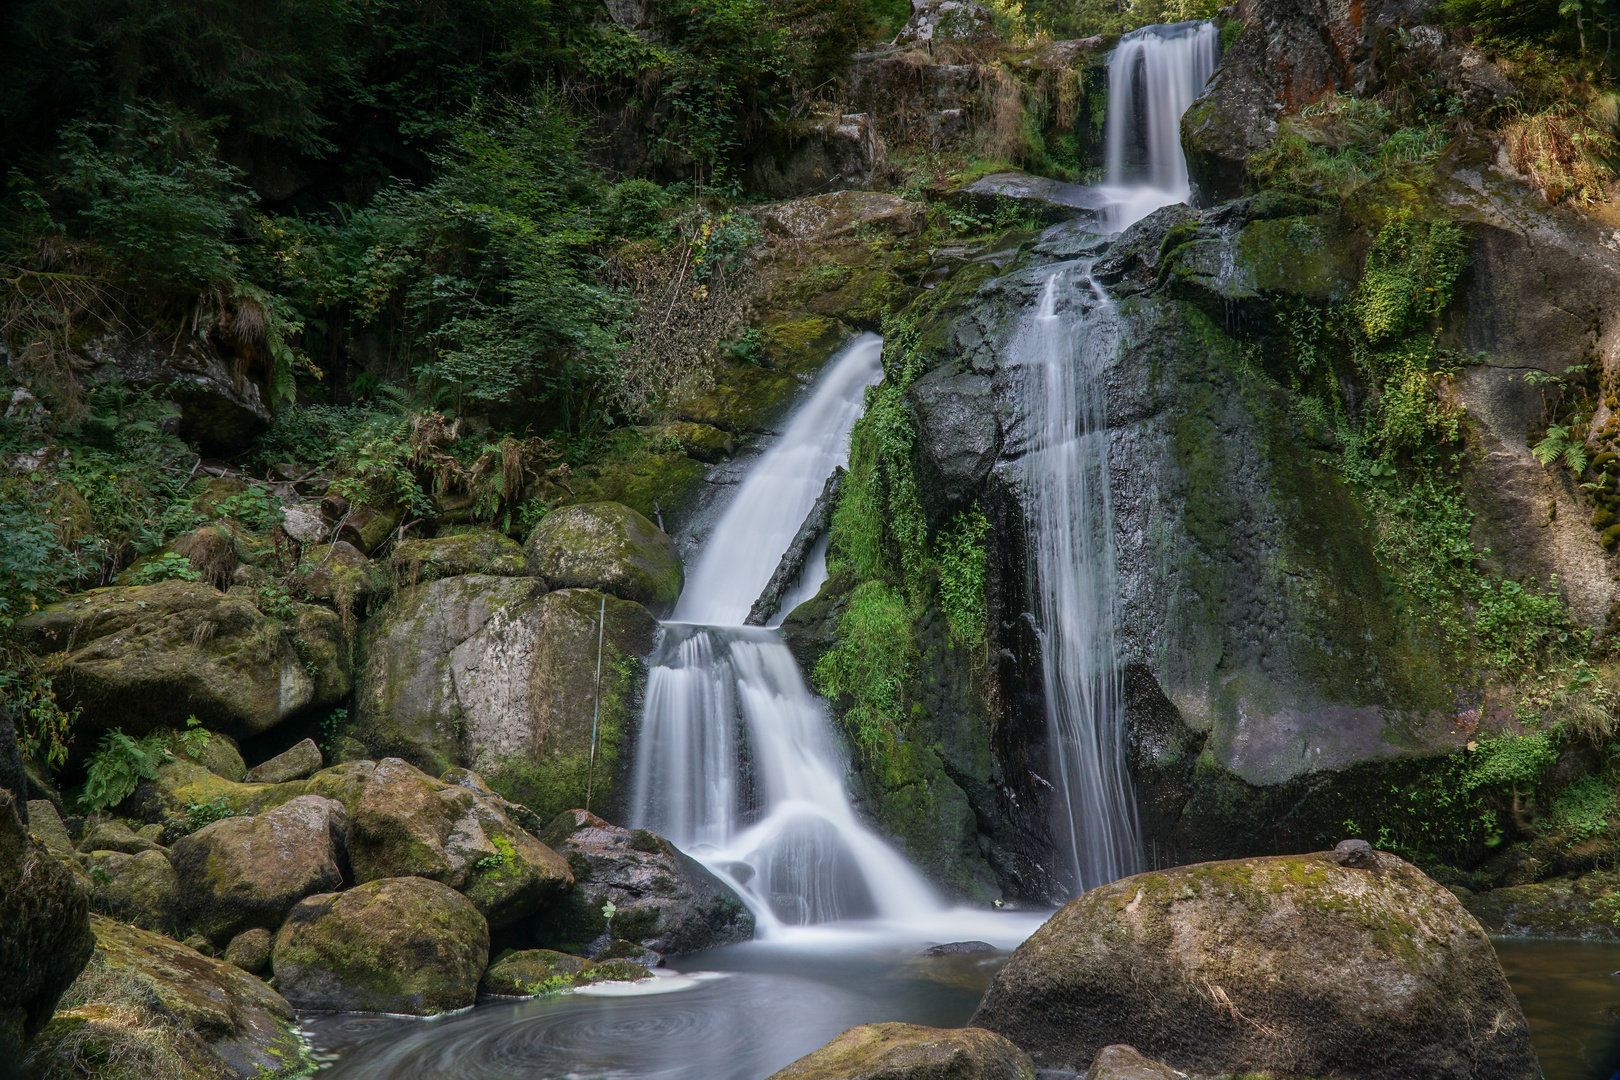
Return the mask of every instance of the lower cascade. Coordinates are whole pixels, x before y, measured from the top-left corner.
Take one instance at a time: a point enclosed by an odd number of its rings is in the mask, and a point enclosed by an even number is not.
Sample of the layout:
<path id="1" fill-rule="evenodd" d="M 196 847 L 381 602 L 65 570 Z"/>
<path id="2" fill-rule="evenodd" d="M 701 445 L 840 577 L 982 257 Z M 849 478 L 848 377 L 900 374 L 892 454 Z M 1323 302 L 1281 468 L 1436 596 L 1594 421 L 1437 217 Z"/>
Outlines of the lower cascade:
<path id="1" fill-rule="evenodd" d="M 823 701 L 813 694 L 778 631 L 740 625 L 829 476 L 846 459 L 849 433 L 860 413 L 865 389 L 880 376 L 881 338 L 861 334 L 831 363 L 815 391 L 771 448 L 760 458 L 713 530 L 676 615 L 694 621 L 666 623 L 651 669 L 636 755 L 632 802 L 634 823 L 665 836 L 731 883 L 754 911 L 761 931 L 863 918 L 901 919 L 942 909 L 931 888 L 900 854 L 859 822 L 843 780 L 846 767 Z M 803 572 L 812 588 L 824 573 L 818 556 Z"/>

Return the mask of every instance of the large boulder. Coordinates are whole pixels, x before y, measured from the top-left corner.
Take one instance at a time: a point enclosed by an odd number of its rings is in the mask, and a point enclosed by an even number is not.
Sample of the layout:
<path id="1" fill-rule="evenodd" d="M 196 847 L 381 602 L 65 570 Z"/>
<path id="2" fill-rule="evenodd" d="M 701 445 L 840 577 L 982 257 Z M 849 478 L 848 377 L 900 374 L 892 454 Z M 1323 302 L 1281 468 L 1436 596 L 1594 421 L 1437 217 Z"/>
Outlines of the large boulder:
<path id="1" fill-rule="evenodd" d="M 398 756 L 436 775 L 453 766 L 471 765 L 500 791 L 547 817 L 583 801 L 591 787 L 603 806 L 613 807 L 645 680 L 644 656 L 653 648 L 658 625 L 641 605 L 588 590 L 570 589 L 549 593 L 533 579 L 473 575 L 443 579 L 402 592 L 367 626 L 362 636 L 354 722 L 348 731 L 373 756 Z M 593 729 L 597 738 L 594 773 L 590 755 Z M 599 635 L 598 616 L 605 616 L 606 627 Z"/>
<path id="2" fill-rule="evenodd" d="M 663 955 L 678 955 L 753 938 L 754 918 L 735 891 L 667 841 L 644 829 L 631 830 L 614 826 L 586 811 L 577 809 L 558 815 L 544 833 L 547 842 L 566 858 L 576 883 L 537 931 L 543 944 L 573 952 L 587 951 L 597 941 L 605 945 L 610 937 L 630 940 Z M 616 910 L 610 927 L 601 909 L 611 900 Z"/>
<path id="3" fill-rule="evenodd" d="M 595 589 L 645 605 L 655 616 L 665 617 L 673 610 L 684 583 L 684 570 L 674 540 L 641 514 L 620 503 L 600 502 L 569 506 L 551 513 L 533 530 L 524 545 L 531 572 L 554 589 L 582 588 Z"/>
<path id="4" fill-rule="evenodd" d="M 885 144 L 871 118 L 866 114 L 834 112 L 783 125 L 778 137 L 782 145 L 776 154 L 755 156 L 747 181 L 752 190 L 776 199 L 828 191 L 832 188 L 867 191 L 886 182 L 891 171 L 887 161 Z"/>
<path id="5" fill-rule="evenodd" d="M 189 441 L 201 443 L 210 450 L 229 450 L 243 447 L 270 425 L 271 413 L 259 383 L 234 371 L 232 361 L 222 356 L 210 342 L 188 334 L 171 349 L 162 335 L 147 333 L 134 335 L 116 331 L 93 338 L 81 350 L 91 367 L 91 377 L 97 382 L 121 382 L 137 388 L 161 388 L 163 396 L 180 407 L 178 434 Z"/>
<path id="6" fill-rule="evenodd" d="M 528 574 L 527 560 L 521 545 L 503 534 L 488 528 L 475 528 L 427 539 L 409 538 L 397 543 L 389 559 L 389 566 L 406 586 L 447 577 L 474 574 L 520 577 Z"/>
<path id="7" fill-rule="evenodd" d="M 131 1071 L 105 1074 L 185 1080 L 274 1080 L 306 1075 L 312 1064 L 298 1031 L 291 1005 L 259 979 L 226 962 L 214 960 L 167 937 L 93 915 L 94 959 L 62 999 L 62 1007 L 36 1041 L 29 1064 L 41 1080 L 78 1080 L 86 1074 L 73 1068 L 73 1061 L 117 1060 Z"/>
<path id="8" fill-rule="evenodd" d="M 632 981 L 650 976 L 646 968 L 621 960 L 599 963 L 577 956 L 544 949 L 508 952 L 492 962 L 480 982 L 480 994 L 503 997 L 533 997 L 580 985 L 603 981 Z"/>
<path id="9" fill-rule="evenodd" d="M 58 1000 L 88 961 L 95 943 L 88 924 L 88 892 L 75 876 L 26 831 L 18 813 L 19 800 L 8 790 L 0 790 L 0 1062 L 16 1062 L 25 1046 L 49 1019 Z"/>
<path id="10" fill-rule="evenodd" d="M 1485 934 L 1452 894 L 1399 858 L 1348 841 L 1335 852 L 1197 864 L 1134 876 L 1097 888 L 1066 905 L 1022 945 L 993 980 L 971 1022 L 1011 1038 L 1045 1069 L 1084 1070 L 1103 1046 L 1125 1042 L 1176 1068 L 1203 1073 L 1253 1072 L 1389 1080 L 1536 1080 L 1539 1070 L 1528 1027 Z"/>
<path id="11" fill-rule="evenodd" d="M 153 585 L 96 589 L 51 605 L 19 621 L 17 629 L 27 644 L 37 652 L 64 654 L 54 688 L 63 707 L 80 710 L 82 723 L 97 727 L 120 727 L 128 734 L 140 734 L 159 726 L 182 727 L 188 716 L 203 717 L 210 728 L 237 738 L 259 733 L 316 701 L 316 688 L 282 625 L 265 617 L 247 599 L 223 594 L 207 584 L 175 580 Z"/>
<path id="12" fill-rule="evenodd" d="M 276 784 L 305 778 L 320 770 L 323 764 L 323 757 L 319 748 L 313 739 L 307 738 L 282 753 L 256 766 L 243 777 L 245 782 Z"/>
<path id="13" fill-rule="evenodd" d="M 88 875 L 92 885 L 92 905 L 95 911 L 141 928 L 165 934 L 174 934 L 180 922 L 179 882 L 168 855 L 159 849 L 133 854 L 110 850 L 92 851 L 88 857 Z"/>
<path id="14" fill-rule="evenodd" d="M 348 835 L 349 854 L 357 882 L 414 875 L 439 881 L 466 894 L 493 928 L 503 927 L 527 917 L 568 888 L 573 878 L 566 860 L 514 823 L 493 800 L 482 796 L 474 788 L 430 778 L 398 758 L 379 761 L 355 804 Z"/>
<path id="15" fill-rule="evenodd" d="M 1018 172 L 1005 172 L 982 176 L 953 192 L 952 198 L 990 215 L 1008 204 L 1014 205 L 1025 215 L 1049 223 L 1060 223 L 1079 216 L 1093 217 L 1107 204 L 1107 200 L 1091 187 Z"/>
<path id="16" fill-rule="evenodd" d="M 346 892 L 308 897 L 290 912 L 276 938 L 272 960 L 278 987 L 290 1002 L 302 1009 L 383 1012 L 428 1016 L 472 1006 L 488 960 L 489 932 L 487 923 L 467 898 L 439 882 L 417 877 L 372 880 Z"/>
<path id="17" fill-rule="evenodd" d="M 348 823 L 344 804 L 318 795 L 301 795 L 261 814 L 222 818 L 175 842 L 172 859 L 180 882 L 189 927 L 222 947 L 240 932 L 257 926 L 274 931 L 290 908 L 305 896 L 337 889 L 344 880 L 340 869 Z"/>
<path id="18" fill-rule="evenodd" d="M 891 194 L 856 191 L 837 191 L 829 193 L 798 198 L 761 207 L 754 212 L 767 232 L 790 240 L 827 240 L 861 228 L 872 228 L 900 234 L 919 232 L 926 222 L 926 206 Z"/>
<path id="19" fill-rule="evenodd" d="M 1008 1040 L 982 1028 L 943 1029 L 893 1022 L 862 1025 L 848 1029 L 828 1044 L 773 1074 L 768 1080 L 1035 1080 L 1035 1067 L 1029 1056 Z"/>

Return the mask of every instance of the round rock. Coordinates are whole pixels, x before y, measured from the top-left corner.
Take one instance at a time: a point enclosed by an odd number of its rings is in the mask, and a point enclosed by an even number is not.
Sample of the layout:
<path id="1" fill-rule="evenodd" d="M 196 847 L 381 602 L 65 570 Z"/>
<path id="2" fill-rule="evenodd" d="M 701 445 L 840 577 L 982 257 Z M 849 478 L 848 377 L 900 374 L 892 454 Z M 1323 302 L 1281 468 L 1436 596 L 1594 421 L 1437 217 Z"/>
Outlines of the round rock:
<path id="1" fill-rule="evenodd" d="M 673 610 L 684 583 L 684 572 L 674 540 L 630 507 L 612 501 L 569 506 L 549 514 L 531 533 L 524 547 L 531 573 L 545 580 L 550 589 L 591 588 L 643 604 L 658 617 L 665 617 Z"/>

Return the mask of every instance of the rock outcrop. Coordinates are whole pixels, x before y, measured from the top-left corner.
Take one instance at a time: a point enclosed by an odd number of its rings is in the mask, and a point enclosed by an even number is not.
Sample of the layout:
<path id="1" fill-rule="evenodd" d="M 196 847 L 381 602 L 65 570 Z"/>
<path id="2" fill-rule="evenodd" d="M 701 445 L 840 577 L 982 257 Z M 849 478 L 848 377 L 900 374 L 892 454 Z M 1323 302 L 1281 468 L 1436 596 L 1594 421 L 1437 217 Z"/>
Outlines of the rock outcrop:
<path id="1" fill-rule="evenodd" d="M 838 237 L 864 226 L 900 234 L 919 232 L 926 220 L 926 207 L 891 194 L 853 191 L 837 191 L 831 193 L 794 199 L 757 208 L 755 213 L 763 227 L 770 233 L 787 239 L 824 241 Z"/>
<path id="2" fill-rule="evenodd" d="M 574 887 L 538 928 L 542 944 L 572 952 L 585 952 L 599 938 L 605 945 L 610 936 L 632 940 L 662 955 L 678 955 L 753 938 L 754 918 L 737 894 L 700 864 L 648 830 L 631 830 L 614 826 L 588 812 L 576 809 L 561 814 L 546 827 L 545 840 L 566 858 L 573 871 Z M 610 926 L 601 909 L 611 900 L 616 909 Z"/>
<path id="3" fill-rule="evenodd" d="M 511 952 L 501 956 L 491 963 L 479 985 L 480 994 L 501 997 L 529 997 L 552 993 L 570 987 L 605 981 L 632 981 L 650 976 L 646 969 L 620 961 L 601 963 L 564 953 L 541 949 Z"/>
<path id="4" fill-rule="evenodd" d="M 376 879 L 342 893 L 310 896 L 292 910 L 277 935 L 272 958 L 277 986 L 290 1002 L 300 1009 L 379 1012 L 432 1015 L 472 1006 L 488 959 L 489 929 L 483 917 L 466 897 L 438 882 L 418 877 Z"/>
<path id="5" fill-rule="evenodd" d="M 1018 949 L 987 990 L 972 1022 L 1011 1038 L 1045 1068 L 1080 1070 L 1104 1047 L 1122 1041 L 1176 1068 L 1203 1073 L 1271 1071 L 1287 1075 L 1444 1080 L 1536 1080 L 1539 1070 L 1526 1023 L 1486 935 L 1453 895 L 1399 858 L 1367 849 L 1357 865 L 1344 865 L 1330 853 L 1198 864 L 1142 874 L 1094 889 L 1064 907 Z"/>
<path id="6" fill-rule="evenodd" d="M 90 958 L 95 942 L 89 927 L 87 890 L 40 842 L 28 834 L 18 813 L 19 802 L 9 790 L 0 789 L 0 1063 L 19 1061 L 23 1050 L 50 1018 L 58 1000 Z"/>
<path id="7" fill-rule="evenodd" d="M 526 576 L 528 572 L 527 560 L 520 544 L 499 532 L 485 528 L 470 528 L 428 539 L 408 538 L 396 544 L 389 559 L 389 565 L 407 586 L 441 578 L 472 574 L 504 576 Z"/>
<path id="8" fill-rule="evenodd" d="M 1035 1080 L 1036 1072 L 1030 1057 L 1008 1040 L 982 1028 L 942 1029 L 904 1023 L 877 1023 L 849 1028 L 827 1045 L 774 1073 L 768 1080 Z"/>
<path id="9" fill-rule="evenodd" d="M 873 121 L 866 113 L 834 113 L 787 125 L 778 137 L 783 145 L 774 155 L 762 155 L 753 161 L 748 178 L 750 189 L 775 199 L 840 190 L 870 190 L 887 182 L 890 174 L 885 145 Z"/>
<path id="10" fill-rule="evenodd" d="M 621 503 L 575 504 L 550 513 L 531 533 L 524 545 L 531 573 L 554 590 L 580 588 L 598 590 L 646 606 L 657 617 L 667 616 L 673 609 L 684 584 L 684 570 L 673 540 L 643 516 Z"/>
<path id="11" fill-rule="evenodd" d="M 158 335 L 115 332 L 95 337 L 81 349 L 92 366 L 91 377 L 101 383 L 116 381 L 138 388 L 161 388 L 165 397 L 180 407 L 179 435 L 215 451 L 239 449 L 269 426 L 272 414 L 259 383 L 234 373 L 230 362 L 208 343 L 189 335 L 178 348 L 170 350 Z"/>
<path id="12" fill-rule="evenodd" d="M 189 716 L 209 717 L 210 728 L 237 738 L 259 733 L 316 702 L 316 687 L 282 625 L 263 616 L 252 603 L 199 582 L 169 581 L 153 585 L 97 589 L 50 605 L 18 622 L 17 630 L 38 653 L 63 653 L 55 691 L 63 707 L 81 709 L 82 724 L 121 727 L 126 733 L 139 734 L 161 725 L 181 729 Z"/>
<path id="13" fill-rule="evenodd" d="M 478 769 L 494 786 L 546 816 L 583 802 L 591 786 L 603 806 L 613 807 L 645 680 L 644 657 L 654 645 L 657 623 L 640 604 L 578 588 L 551 592 L 533 579 L 475 575 L 442 579 L 401 593 L 362 632 L 355 720 L 348 730 L 371 756 L 397 755 L 433 774 L 464 764 Z M 597 740 L 594 770 L 590 759 L 593 728 Z M 600 684 L 597 680 L 599 642 L 602 650 Z M 598 616 L 607 622 L 599 637 Z"/>

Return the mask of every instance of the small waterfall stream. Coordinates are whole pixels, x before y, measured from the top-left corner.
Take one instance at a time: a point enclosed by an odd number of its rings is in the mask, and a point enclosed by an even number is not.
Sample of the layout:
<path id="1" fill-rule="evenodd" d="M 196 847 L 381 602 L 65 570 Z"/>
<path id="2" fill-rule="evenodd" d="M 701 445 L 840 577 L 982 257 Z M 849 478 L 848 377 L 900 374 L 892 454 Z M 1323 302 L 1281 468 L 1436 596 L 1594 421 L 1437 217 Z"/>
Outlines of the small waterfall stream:
<path id="1" fill-rule="evenodd" d="M 632 800 L 634 823 L 664 835 L 731 882 L 752 908 L 764 936 L 790 927 L 872 917 L 895 920 L 941 910 L 939 899 L 903 857 L 859 822 L 844 784 L 845 764 L 824 703 L 811 692 L 782 638 L 774 630 L 741 625 L 832 471 L 847 459 L 849 433 L 863 408 L 864 389 L 880 377 L 881 338 L 865 333 L 832 362 L 809 401 L 795 414 L 784 433 L 755 465 L 714 528 L 654 656 L 636 757 Z M 812 559 L 795 593 L 812 595 L 826 575 L 820 556 Z"/>

